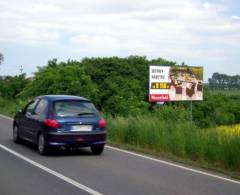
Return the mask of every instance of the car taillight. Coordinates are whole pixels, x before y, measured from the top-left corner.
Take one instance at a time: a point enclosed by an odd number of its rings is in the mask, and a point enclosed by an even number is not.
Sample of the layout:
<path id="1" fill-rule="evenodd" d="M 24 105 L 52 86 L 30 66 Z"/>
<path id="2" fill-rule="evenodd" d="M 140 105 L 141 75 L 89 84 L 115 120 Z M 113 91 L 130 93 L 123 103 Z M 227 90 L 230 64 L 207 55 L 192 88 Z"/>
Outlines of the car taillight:
<path id="1" fill-rule="evenodd" d="M 50 127 L 54 128 L 58 128 L 60 125 L 59 124 L 56 120 L 50 119 L 45 119 L 44 122 L 44 124 Z"/>
<path id="2" fill-rule="evenodd" d="M 105 128 L 106 123 L 104 119 L 100 119 L 98 124 L 99 128 Z"/>

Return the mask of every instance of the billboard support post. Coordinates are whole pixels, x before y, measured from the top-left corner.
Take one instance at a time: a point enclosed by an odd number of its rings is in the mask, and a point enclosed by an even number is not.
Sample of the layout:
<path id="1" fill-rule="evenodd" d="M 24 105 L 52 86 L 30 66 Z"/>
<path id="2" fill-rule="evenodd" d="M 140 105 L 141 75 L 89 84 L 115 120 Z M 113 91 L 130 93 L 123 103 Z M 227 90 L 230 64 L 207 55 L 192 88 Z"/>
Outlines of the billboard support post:
<path id="1" fill-rule="evenodd" d="M 191 124 L 193 121 L 193 110 L 192 101 L 190 101 L 190 118 Z"/>

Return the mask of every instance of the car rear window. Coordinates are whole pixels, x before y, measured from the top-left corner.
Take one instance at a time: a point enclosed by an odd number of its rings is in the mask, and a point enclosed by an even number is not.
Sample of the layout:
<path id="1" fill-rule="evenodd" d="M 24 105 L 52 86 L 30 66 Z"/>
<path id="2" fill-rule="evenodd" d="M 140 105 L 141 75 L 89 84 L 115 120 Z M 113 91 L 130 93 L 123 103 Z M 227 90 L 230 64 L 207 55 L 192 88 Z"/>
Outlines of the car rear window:
<path id="1" fill-rule="evenodd" d="M 69 100 L 67 101 L 58 101 L 54 103 L 54 115 L 58 117 L 66 117 L 88 115 L 95 115 L 98 113 L 95 107 L 91 102 L 85 101 L 79 101 L 73 100 L 69 101 Z"/>

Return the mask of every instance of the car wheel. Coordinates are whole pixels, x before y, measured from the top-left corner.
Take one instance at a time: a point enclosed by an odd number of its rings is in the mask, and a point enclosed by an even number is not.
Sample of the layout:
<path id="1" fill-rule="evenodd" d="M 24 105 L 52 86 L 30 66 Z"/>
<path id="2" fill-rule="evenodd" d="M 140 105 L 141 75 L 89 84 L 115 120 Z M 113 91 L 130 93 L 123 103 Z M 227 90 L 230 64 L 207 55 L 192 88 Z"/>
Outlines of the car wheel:
<path id="1" fill-rule="evenodd" d="M 91 150 L 93 154 L 99 155 L 102 154 L 102 153 L 104 149 L 104 145 L 93 145 L 92 147 L 91 145 Z"/>
<path id="2" fill-rule="evenodd" d="M 45 138 L 43 134 L 40 134 L 38 137 L 38 150 L 41 155 L 43 155 L 47 154 L 48 150 L 47 145 L 46 147 L 46 142 Z"/>
<path id="3" fill-rule="evenodd" d="M 15 143 L 19 143 L 20 141 L 19 133 L 19 129 L 17 125 L 14 125 L 13 130 L 13 135 L 12 133 L 13 139 L 13 140 Z"/>

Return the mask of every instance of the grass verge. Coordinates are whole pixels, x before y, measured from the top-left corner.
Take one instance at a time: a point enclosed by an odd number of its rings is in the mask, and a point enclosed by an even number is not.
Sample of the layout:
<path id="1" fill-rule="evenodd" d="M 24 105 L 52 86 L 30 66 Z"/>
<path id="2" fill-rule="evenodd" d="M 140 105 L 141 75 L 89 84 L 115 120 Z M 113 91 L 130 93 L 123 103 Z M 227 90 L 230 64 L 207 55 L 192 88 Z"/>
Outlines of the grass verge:
<path id="1" fill-rule="evenodd" d="M 173 160 L 179 162 L 221 172 L 235 178 L 240 178 L 240 156 L 238 155 L 240 146 L 240 133 L 233 134 L 229 134 L 217 128 L 205 129 L 198 129 L 195 125 L 185 121 L 172 121 L 162 120 L 157 117 L 151 116 L 139 116 L 137 117 L 129 117 L 125 118 L 121 117 L 107 119 L 108 139 L 109 143 L 113 145 L 127 149 L 129 149 L 148 154 Z"/>

